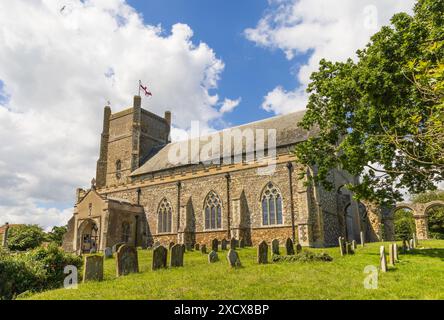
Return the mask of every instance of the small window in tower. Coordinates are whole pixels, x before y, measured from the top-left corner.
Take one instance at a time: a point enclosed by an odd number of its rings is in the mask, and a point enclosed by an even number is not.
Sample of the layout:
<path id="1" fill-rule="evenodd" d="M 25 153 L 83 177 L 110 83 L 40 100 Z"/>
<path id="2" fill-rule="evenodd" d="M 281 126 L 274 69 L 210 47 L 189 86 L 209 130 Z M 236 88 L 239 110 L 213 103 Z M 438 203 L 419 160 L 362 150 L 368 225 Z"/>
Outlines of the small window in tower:
<path id="1" fill-rule="evenodd" d="M 116 163 L 116 178 L 119 179 L 121 178 L 121 160 L 117 160 Z"/>

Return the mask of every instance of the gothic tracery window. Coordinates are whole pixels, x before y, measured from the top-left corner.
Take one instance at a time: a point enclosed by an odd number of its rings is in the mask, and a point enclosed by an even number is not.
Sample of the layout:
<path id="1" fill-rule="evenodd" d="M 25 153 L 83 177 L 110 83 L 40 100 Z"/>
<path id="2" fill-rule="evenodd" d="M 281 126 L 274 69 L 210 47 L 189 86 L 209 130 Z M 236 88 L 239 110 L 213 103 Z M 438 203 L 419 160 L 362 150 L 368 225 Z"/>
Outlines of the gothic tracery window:
<path id="1" fill-rule="evenodd" d="M 221 201 L 218 195 L 212 190 L 207 196 L 205 200 L 204 206 L 205 220 L 205 230 L 216 229 L 221 229 L 222 225 L 222 208 Z"/>
<path id="2" fill-rule="evenodd" d="M 130 224 L 127 222 L 123 222 L 122 225 L 122 242 L 128 243 L 130 238 Z"/>
<path id="3" fill-rule="evenodd" d="M 172 208 L 170 202 L 166 199 L 164 198 L 161 202 L 158 209 L 158 233 L 170 233 L 172 230 Z"/>
<path id="4" fill-rule="evenodd" d="M 261 200 L 262 204 L 262 219 L 263 225 L 279 225 L 283 223 L 282 204 L 282 198 L 281 194 L 277 188 L 270 182 L 265 188 L 262 194 Z"/>

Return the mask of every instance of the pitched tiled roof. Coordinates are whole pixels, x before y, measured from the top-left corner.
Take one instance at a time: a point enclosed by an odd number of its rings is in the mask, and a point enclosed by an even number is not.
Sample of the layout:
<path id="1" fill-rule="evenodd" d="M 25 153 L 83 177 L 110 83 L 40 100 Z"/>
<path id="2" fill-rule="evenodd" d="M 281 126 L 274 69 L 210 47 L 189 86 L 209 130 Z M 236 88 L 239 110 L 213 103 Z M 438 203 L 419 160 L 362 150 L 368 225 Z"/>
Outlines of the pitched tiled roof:
<path id="1" fill-rule="evenodd" d="M 297 126 L 303 117 L 306 111 L 300 111 L 284 115 L 278 116 L 259 121 L 254 122 L 224 130 L 208 135 L 208 139 L 202 138 L 199 140 L 198 138 L 192 139 L 182 142 L 178 142 L 170 143 L 164 146 L 154 155 L 150 158 L 139 168 L 130 175 L 135 176 L 166 170 L 180 166 L 169 161 L 169 152 L 178 149 L 181 143 L 189 146 L 189 151 L 193 141 L 199 143 L 199 154 L 203 147 L 209 143 L 210 139 L 219 136 L 221 154 L 222 152 L 223 133 L 231 133 L 237 129 L 243 130 L 250 129 L 254 132 L 258 129 L 264 129 L 265 133 L 264 146 L 267 147 L 268 143 L 268 130 L 272 129 L 276 129 L 276 146 L 279 147 L 292 145 L 305 140 L 310 136 L 314 135 L 316 131 L 307 131 Z M 231 148 L 231 154 L 235 155 L 233 142 Z M 245 152 L 245 142 L 242 150 Z"/>

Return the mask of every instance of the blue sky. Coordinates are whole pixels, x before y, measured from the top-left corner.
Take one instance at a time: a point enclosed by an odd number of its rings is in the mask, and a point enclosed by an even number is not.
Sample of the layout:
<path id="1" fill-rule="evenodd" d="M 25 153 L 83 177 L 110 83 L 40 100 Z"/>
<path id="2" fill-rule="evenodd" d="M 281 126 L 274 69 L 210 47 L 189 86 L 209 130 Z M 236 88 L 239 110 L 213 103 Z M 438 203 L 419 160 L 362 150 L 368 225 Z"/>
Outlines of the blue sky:
<path id="1" fill-rule="evenodd" d="M 190 26 L 194 33 L 193 43 L 205 42 L 214 50 L 218 58 L 225 62 L 225 68 L 222 74 L 216 92 L 222 97 L 243 97 L 240 105 L 232 112 L 225 115 L 224 120 L 233 125 L 241 124 L 269 117 L 273 114 L 260 108 L 265 95 L 279 85 L 289 90 L 297 86 L 298 82 L 294 74 L 290 71 L 296 69 L 300 62 L 304 62 L 307 58 L 302 55 L 291 61 L 287 60 L 284 53 L 280 50 L 272 50 L 258 46 L 245 37 L 244 29 L 256 27 L 257 22 L 269 7 L 267 0 L 247 0 L 237 1 L 233 0 L 217 1 L 191 0 L 150 0 L 146 1 L 130 0 L 129 4 L 142 14 L 146 24 L 155 25 L 160 24 L 167 33 L 175 23 L 184 23 Z"/>

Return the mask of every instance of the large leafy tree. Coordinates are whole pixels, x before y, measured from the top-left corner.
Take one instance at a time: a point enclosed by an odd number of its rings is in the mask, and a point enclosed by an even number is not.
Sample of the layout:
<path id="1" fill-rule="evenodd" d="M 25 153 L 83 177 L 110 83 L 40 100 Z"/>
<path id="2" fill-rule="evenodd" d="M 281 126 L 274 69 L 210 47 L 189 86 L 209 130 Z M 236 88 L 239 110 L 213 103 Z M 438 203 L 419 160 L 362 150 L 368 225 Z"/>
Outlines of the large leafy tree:
<path id="1" fill-rule="evenodd" d="M 347 186 L 354 192 L 357 199 L 365 199 L 383 203 L 401 199 L 401 189 L 405 189 L 414 194 L 434 189 L 437 182 L 444 180 L 444 0 L 420 0 L 416 3 L 413 16 L 403 13 L 396 14 L 391 20 L 391 26 L 385 26 L 373 36 L 366 48 L 357 52 L 357 61 L 350 60 L 341 63 L 322 60 L 318 71 L 312 74 L 308 90 L 310 96 L 306 114 L 301 124 L 303 128 L 318 128 L 318 135 L 297 146 L 296 153 L 301 163 L 317 167 L 317 174 L 309 179 L 330 188 L 329 173 L 331 169 L 342 168 L 361 178 L 357 184 Z"/>
<path id="2" fill-rule="evenodd" d="M 11 227 L 8 234 L 8 246 L 10 250 L 17 251 L 23 251 L 35 248 L 41 245 L 44 240 L 46 239 L 46 235 L 42 228 L 37 225 L 17 225 Z"/>

